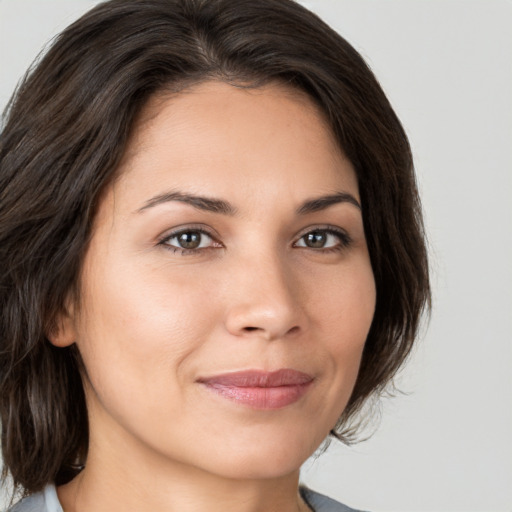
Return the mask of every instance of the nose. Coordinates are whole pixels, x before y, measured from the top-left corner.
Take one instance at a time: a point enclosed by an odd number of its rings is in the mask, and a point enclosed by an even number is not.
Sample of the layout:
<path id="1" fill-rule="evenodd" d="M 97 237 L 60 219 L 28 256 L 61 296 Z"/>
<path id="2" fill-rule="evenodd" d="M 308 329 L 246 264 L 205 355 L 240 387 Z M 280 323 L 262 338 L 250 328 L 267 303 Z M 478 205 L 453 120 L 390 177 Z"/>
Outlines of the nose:
<path id="1" fill-rule="evenodd" d="M 247 261 L 237 269 L 232 269 L 231 276 L 228 283 L 230 300 L 225 322 L 227 330 L 235 336 L 250 337 L 257 336 L 269 341 L 286 337 L 297 334 L 305 329 L 305 314 L 301 303 L 299 290 L 300 286 L 291 269 L 289 268 L 275 256 L 264 259 L 260 257 L 255 260 Z"/>

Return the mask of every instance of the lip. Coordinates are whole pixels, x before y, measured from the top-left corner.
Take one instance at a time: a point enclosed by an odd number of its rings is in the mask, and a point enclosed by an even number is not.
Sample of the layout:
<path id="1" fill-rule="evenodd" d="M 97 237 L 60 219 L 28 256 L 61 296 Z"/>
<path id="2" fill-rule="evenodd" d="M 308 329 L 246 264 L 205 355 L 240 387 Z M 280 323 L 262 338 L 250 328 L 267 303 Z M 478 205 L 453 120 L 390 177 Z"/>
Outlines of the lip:
<path id="1" fill-rule="evenodd" d="M 204 385 L 208 390 L 228 400 L 257 409 L 279 409 L 297 402 L 308 390 L 314 379 L 311 375 L 292 369 L 281 369 L 270 372 L 258 370 L 250 370 L 223 374 L 198 379 L 199 383 Z"/>

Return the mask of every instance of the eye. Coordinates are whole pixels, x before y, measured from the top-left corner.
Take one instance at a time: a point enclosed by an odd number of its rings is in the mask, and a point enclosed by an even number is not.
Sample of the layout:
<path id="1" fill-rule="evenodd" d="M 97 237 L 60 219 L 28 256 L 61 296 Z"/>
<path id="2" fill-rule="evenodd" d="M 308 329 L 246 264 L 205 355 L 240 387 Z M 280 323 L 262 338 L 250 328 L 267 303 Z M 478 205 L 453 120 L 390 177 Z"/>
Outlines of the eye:
<path id="1" fill-rule="evenodd" d="M 304 247 L 312 249 L 325 250 L 340 250 L 350 245 L 351 240 L 348 234 L 344 231 L 332 228 L 320 228 L 308 232 L 301 237 L 294 245 L 297 247 Z"/>
<path id="2" fill-rule="evenodd" d="M 188 228 L 169 234 L 159 242 L 159 245 L 163 245 L 168 249 L 175 251 L 181 251 L 182 254 L 197 252 L 203 249 L 211 248 L 216 246 L 220 247 L 221 245 L 213 239 L 213 237 L 203 230 L 199 229 L 192 229 Z"/>

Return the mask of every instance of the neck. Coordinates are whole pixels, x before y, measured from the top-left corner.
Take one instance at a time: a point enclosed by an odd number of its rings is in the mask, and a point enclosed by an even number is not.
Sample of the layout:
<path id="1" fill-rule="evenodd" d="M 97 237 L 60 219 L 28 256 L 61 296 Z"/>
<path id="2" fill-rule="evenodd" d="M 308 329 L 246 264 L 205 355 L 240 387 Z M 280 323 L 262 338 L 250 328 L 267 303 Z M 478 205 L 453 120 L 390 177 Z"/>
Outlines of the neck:
<path id="1" fill-rule="evenodd" d="M 126 512 L 146 511 L 157 512 L 190 512 L 200 510 L 213 512 L 305 512 L 310 510 L 298 494 L 298 475 L 263 481 L 235 481 L 227 482 L 212 478 L 209 483 L 203 479 L 192 479 L 185 477 L 178 479 L 166 480 L 165 486 L 159 478 L 150 478 L 151 482 L 142 475 L 130 480 L 121 481 L 117 476 L 109 479 L 89 469 L 85 470 L 71 482 L 58 488 L 58 496 L 65 512 L 82 512 L 88 510 L 99 512 L 122 510 Z"/>
<path id="2" fill-rule="evenodd" d="M 271 480 L 267 485 L 245 484 L 238 483 L 218 489 L 200 486 L 193 482 L 174 482 L 163 489 L 154 485 L 149 488 L 142 488 L 140 482 L 132 486 L 125 482 L 107 488 L 107 482 L 100 482 L 95 478 L 91 479 L 85 472 L 70 483 L 58 488 L 59 499 L 65 512 L 82 512 L 86 510 L 94 510 L 98 512 L 121 510 L 128 512 L 142 511 L 161 512 L 190 512 L 200 510 L 206 510 L 213 512 L 305 512 L 310 510 L 302 500 L 296 486 L 284 485 Z M 179 488 L 181 483 L 186 485 Z"/>
<path id="3" fill-rule="evenodd" d="M 189 512 L 201 510 L 212 512 L 304 512 L 309 510 L 298 493 L 299 469 L 288 474 L 267 478 L 227 478 L 196 467 L 169 460 L 144 447 L 131 445 L 121 449 L 123 443 L 112 443 L 92 437 L 86 467 L 73 481 L 58 488 L 58 495 L 65 512 L 81 512 L 89 510 L 100 512 L 119 510 L 126 512 Z"/>

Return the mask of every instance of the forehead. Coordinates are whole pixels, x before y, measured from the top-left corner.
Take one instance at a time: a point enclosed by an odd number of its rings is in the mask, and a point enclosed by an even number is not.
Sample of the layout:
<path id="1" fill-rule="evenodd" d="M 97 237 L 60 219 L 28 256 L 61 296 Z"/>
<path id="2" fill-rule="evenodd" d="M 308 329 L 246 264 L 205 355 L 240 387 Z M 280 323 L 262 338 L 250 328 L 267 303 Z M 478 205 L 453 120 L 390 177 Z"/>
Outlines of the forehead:
<path id="1" fill-rule="evenodd" d="M 189 88 L 177 94 L 161 93 L 152 97 L 138 118 L 121 165 L 118 186 L 125 190 L 130 189 L 138 195 L 149 195 L 161 188 L 177 187 L 192 192 L 209 192 L 216 195 L 229 196 L 250 188 L 252 195 L 272 189 L 283 196 L 327 193 L 346 188 L 357 196 L 357 181 L 352 167 L 337 144 L 323 113 L 304 92 L 279 84 L 272 84 L 257 88 L 240 88 L 220 82 L 207 82 Z"/>

